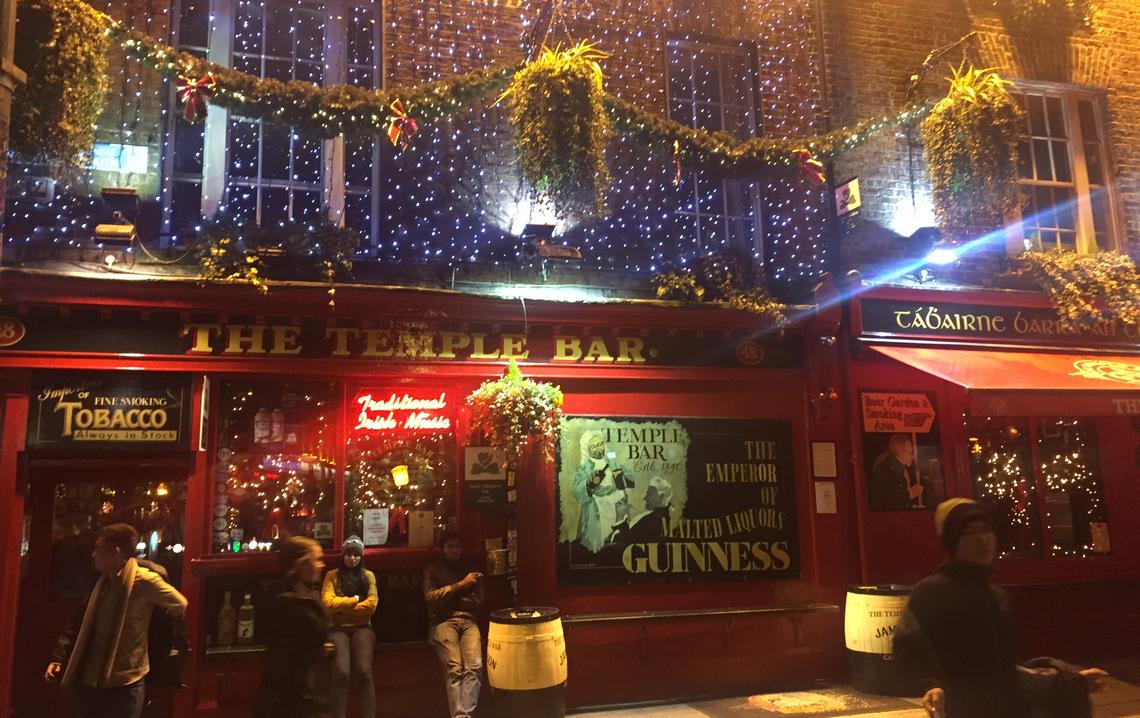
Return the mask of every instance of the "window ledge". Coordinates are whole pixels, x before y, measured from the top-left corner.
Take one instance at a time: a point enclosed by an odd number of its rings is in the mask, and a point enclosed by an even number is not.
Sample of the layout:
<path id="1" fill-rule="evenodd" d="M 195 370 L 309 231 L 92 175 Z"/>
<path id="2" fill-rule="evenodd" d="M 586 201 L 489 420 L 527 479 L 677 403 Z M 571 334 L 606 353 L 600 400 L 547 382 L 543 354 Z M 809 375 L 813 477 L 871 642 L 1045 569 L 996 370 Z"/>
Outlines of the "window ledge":
<path id="1" fill-rule="evenodd" d="M 191 559 L 191 569 L 197 575 L 236 575 L 254 573 L 276 573 L 279 569 L 278 552 L 251 552 L 244 554 L 219 554 L 202 556 Z M 390 548 L 369 548 L 365 550 L 365 567 L 371 570 L 385 570 L 420 569 L 438 559 L 438 550 L 433 547 L 394 547 Z M 340 550 L 325 549 L 325 563 L 332 567 L 339 562 Z"/>

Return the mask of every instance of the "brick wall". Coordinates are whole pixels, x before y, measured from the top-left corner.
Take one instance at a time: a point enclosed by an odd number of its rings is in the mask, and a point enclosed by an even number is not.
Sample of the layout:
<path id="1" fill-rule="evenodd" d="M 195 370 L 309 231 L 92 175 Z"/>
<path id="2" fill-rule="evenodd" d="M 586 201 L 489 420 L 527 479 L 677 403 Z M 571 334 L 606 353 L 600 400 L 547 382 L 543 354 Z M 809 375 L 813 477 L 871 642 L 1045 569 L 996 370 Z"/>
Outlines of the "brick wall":
<path id="1" fill-rule="evenodd" d="M 932 2 L 920 0 L 825 0 L 824 24 L 828 50 L 827 74 L 834 125 L 839 126 L 902 107 L 908 81 L 930 51 L 953 42 L 972 30 L 978 33 L 962 50 L 953 51 L 935 65 L 920 88 L 919 96 L 938 97 L 944 93 L 948 64 L 957 64 L 964 56 L 980 67 L 995 67 L 1004 77 L 1095 88 L 1103 94 L 1111 160 L 1120 248 L 1140 257 L 1140 5 L 1132 0 L 1102 0 L 1096 32 L 1054 36 L 1011 37 L 986 0 L 963 2 Z M 921 146 L 914 137 L 898 136 L 880 138 L 841 159 L 836 168 L 838 176 L 859 175 L 863 189 L 863 211 L 844 247 L 845 263 L 867 269 L 918 257 L 926 248 L 907 241 L 906 235 L 918 227 L 932 224 L 928 184 L 925 180 Z M 949 278 L 969 284 L 984 283 L 984 276 L 1001 270 L 1004 260 L 1000 245 Z"/>

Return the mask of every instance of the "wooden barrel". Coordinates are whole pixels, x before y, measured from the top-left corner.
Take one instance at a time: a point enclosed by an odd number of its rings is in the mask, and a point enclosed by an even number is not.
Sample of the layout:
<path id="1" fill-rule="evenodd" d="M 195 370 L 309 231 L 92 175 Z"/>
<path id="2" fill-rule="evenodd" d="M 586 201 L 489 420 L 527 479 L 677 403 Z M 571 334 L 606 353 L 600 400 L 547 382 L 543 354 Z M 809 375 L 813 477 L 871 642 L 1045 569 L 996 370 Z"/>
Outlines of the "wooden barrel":
<path id="1" fill-rule="evenodd" d="M 567 661 L 564 636 L 558 608 L 518 608 L 492 611 L 488 633 L 487 664 L 488 681 L 493 690 L 495 713 L 502 718 L 565 718 Z"/>
<path id="2" fill-rule="evenodd" d="M 885 695 L 914 695 L 915 686 L 910 674 L 893 661 L 892 648 L 894 631 L 905 607 L 910 590 L 910 586 L 892 585 L 852 586 L 848 588 L 845 612 L 845 640 L 849 661 L 852 684 L 856 689 L 866 693 Z"/>

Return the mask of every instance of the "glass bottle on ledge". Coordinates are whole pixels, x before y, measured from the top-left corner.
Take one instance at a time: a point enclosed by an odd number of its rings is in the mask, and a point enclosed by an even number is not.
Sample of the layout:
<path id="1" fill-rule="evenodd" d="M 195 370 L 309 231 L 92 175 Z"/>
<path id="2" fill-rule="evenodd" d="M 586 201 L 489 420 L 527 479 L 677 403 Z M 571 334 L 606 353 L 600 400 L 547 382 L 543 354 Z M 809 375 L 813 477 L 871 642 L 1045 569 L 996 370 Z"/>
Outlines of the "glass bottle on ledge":
<path id="1" fill-rule="evenodd" d="M 255 612 L 252 604 L 250 591 L 245 591 L 242 604 L 237 613 L 237 634 L 236 636 L 238 645 L 251 645 L 254 641 L 255 619 Z"/>

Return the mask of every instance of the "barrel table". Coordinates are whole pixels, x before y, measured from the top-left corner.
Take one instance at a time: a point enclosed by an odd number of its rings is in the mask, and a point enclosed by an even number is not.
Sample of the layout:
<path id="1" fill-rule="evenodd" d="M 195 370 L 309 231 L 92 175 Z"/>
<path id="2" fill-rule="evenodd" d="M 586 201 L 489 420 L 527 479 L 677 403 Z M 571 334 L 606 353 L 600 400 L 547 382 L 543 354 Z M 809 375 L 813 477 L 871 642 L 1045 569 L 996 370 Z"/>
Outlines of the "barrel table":
<path id="1" fill-rule="evenodd" d="M 910 586 L 894 585 L 875 585 L 871 586 L 852 586 L 848 587 L 845 614 L 845 640 L 853 686 L 862 692 L 883 695 L 916 695 L 917 688 L 911 674 L 892 659 L 892 638 L 910 592 Z"/>
<path id="2" fill-rule="evenodd" d="M 487 665 L 488 680 L 493 692 L 495 711 L 500 718 L 563 718 L 565 714 L 567 671 L 566 649 L 559 609 L 539 607 L 506 609 L 492 612 L 488 632 Z"/>

